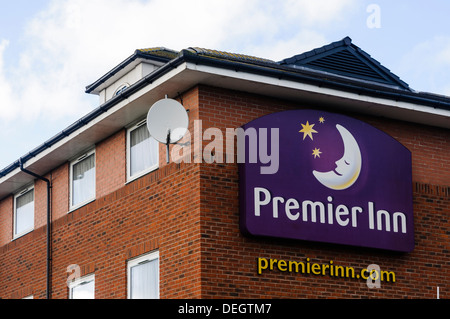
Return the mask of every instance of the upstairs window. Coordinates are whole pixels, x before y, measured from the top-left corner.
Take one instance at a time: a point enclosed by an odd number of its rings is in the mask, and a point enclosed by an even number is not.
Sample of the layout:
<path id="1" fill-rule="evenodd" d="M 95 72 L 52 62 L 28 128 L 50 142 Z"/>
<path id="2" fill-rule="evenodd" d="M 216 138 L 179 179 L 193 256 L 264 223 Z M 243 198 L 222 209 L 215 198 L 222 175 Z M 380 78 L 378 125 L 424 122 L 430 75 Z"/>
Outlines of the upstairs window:
<path id="1" fill-rule="evenodd" d="M 95 171 L 95 151 L 92 151 L 85 154 L 77 159 L 71 163 L 70 168 L 70 190 L 71 194 L 70 205 L 71 210 L 81 206 L 95 199 L 95 189 L 96 185 L 95 180 L 96 176 Z"/>
<path id="2" fill-rule="evenodd" d="M 14 201 L 14 238 L 19 237 L 33 230 L 34 228 L 34 187 L 30 187 L 23 190 L 15 196 Z"/>
<path id="3" fill-rule="evenodd" d="M 129 181 L 145 174 L 159 167 L 159 143 L 149 134 L 145 119 L 129 129 L 127 133 L 127 176 Z"/>

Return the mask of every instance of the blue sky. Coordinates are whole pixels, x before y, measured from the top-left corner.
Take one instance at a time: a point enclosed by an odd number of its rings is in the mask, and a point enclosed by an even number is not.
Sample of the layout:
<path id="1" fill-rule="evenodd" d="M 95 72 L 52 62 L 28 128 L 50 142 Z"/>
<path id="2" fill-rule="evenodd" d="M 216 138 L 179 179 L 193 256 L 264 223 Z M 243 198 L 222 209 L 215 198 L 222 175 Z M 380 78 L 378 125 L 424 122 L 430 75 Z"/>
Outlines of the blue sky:
<path id="1" fill-rule="evenodd" d="M 139 48 L 162 46 L 176 50 L 196 46 L 259 56 L 277 61 L 350 36 L 355 44 L 364 50 L 416 90 L 450 95 L 450 23 L 448 19 L 450 0 L 398 0 L 394 1 L 338 0 L 187 0 L 18 0 L 12 1 L 0 0 L 0 170 L 65 128 L 98 105 L 98 98 L 84 93 L 85 86 L 92 83 Z"/>

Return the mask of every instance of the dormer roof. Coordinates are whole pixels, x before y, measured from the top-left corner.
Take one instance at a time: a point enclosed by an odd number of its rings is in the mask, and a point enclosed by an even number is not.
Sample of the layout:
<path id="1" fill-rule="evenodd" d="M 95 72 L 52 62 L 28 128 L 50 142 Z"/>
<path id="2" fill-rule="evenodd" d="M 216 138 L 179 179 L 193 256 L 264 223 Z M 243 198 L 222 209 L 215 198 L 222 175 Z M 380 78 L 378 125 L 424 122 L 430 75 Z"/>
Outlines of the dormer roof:
<path id="1" fill-rule="evenodd" d="M 88 93 L 97 94 L 117 78 L 127 73 L 131 70 L 138 64 L 144 62 L 154 64 L 157 66 L 161 66 L 178 56 L 178 52 L 164 47 L 151 47 L 153 48 L 139 49 L 135 50 L 133 54 L 97 80 L 86 87 L 85 92 Z"/>

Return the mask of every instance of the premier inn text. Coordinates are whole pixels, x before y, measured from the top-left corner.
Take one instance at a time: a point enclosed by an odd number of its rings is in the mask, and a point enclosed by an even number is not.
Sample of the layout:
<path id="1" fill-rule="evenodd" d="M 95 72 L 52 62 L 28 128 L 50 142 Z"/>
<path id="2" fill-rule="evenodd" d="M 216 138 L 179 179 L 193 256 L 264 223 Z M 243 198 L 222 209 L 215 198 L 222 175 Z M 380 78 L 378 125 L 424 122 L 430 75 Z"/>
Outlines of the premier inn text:
<path id="1" fill-rule="evenodd" d="M 301 203 L 295 198 L 286 198 L 279 196 L 272 197 L 271 192 L 267 189 L 260 187 L 254 187 L 254 213 L 256 217 L 261 216 L 261 207 L 271 205 L 272 217 L 275 219 L 279 218 L 280 211 L 284 212 L 287 218 L 292 221 L 296 221 L 300 219 L 300 215 L 302 215 L 301 221 L 306 222 L 310 221 L 314 223 L 319 222 L 323 224 L 327 223 L 331 225 L 335 222 L 342 227 L 350 225 L 355 228 L 358 227 L 358 215 L 367 212 L 369 216 L 369 229 L 373 230 L 377 224 L 376 229 L 380 231 L 383 230 L 383 223 L 385 226 L 385 231 L 391 231 L 391 224 L 393 233 L 399 232 L 399 225 L 402 233 L 406 233 L 406 217 L 404 213 L 400 212 L 396 212 L 392 215 L 387 210 L 375 210 L 375 202 L 368 202 L 366 210 L 359 206 L 351 207 L 342 204 L 336 206 L 333 202 L 333 197 L 328 195 L 327 199 L 328 203 L 324 203 L 320 201 L 305 200 Z"/>

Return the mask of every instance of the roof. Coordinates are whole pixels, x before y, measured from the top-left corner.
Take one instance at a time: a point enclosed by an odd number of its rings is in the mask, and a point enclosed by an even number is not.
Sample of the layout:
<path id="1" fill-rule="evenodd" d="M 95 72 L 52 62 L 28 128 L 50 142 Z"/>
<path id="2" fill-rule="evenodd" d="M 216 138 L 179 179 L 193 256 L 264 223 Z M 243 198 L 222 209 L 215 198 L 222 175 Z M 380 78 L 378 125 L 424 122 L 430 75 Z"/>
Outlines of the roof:
<path id="1" fill-rule="evenodd" d="M 151 48 L 139 49 L 135 52 L 139 52 L 148 56 L 149 59 L 152 59 L 156 57 L 159 57 L 170 60 L 176 58 L 179 52 L 163 47 L 153 47 Z"/>
<path id="2" fill-rule="evenodd" d="M 180 51 L 179 55 L 183 60 L 237 70 L 243 70 L 254 73 L 267 75 L 281 79 L 292 79 L 327 87 L 331 87 L 353 92 L 362 93 L 431 106 L 439 109 L 450 110 L 450 97 L 434 93 L 415 91 L 405 82 L 383 65 L 353 43 L 349 36 L 341 40 L 307 52 L 277 62 L 270 60 L 246 55 L 227 52 L 193 47 Z M 334 60 L 325 67 L 326 62 Z M 367 74 L 361 74 L 365 70 Z"/>
<path id="3" fill-rule="evenodd" d="M 128 69 L 143 61 L 147 61 L 158 66 L 155 70 L 118 95 L 107 101 L 71 125 L 20 158 L 25 165 L 39 174 L 45 174 L 54 167 L 68 161 L 75 154 L 107 137 L 148 112 L 148 107 L 168 93 L 175 96 L 195 85 L 202 83 L 260 94 L 295 98 L 309 98 L 313 101 L 319 101 L 350 107 L 354 110 L 387 117 L 394 116 L 403 120 L 449 128 L 450 124 L 450 97 L 429 93 L 413 91 L 408 85 L 363 51 L 351 43 L 351 39 L 347 37 L 323 47 L 288 58 L 278 62 L 252 56 L 194 47 L 179 51 L 159 47 L 136 50 L 131 56 L 86 88 L 86 92 L 93 92 L 115 79 Z M 30 181 L 18 170 L 21 162 L 17 160 L 0 171 L 0 199 Z M 361 75 L 350 67 L 354 64 L 367 70 L 368 74 Z M 333 59 L 337 60 L 336 67 L 324 63 Z M 376 77 L 374 73 L 379 74 L 382 79 Z"/>
<path id="4" fill-rule="evenodd" d="M 202 56 L 206 56 L 221 59 L 232 60 L 240 62 L 259 63 L 266 63 L 275 64 L 275 62 L 271 60 L 252 56 L 248 55 L 233 53 L 222 51 L 208 49 L 196 47 L 192 47 L 187 50 L 191 51 L 197 55 Z"/>
<path id="5" fill-rule="evenodd" d="M 343 39 L 316 49 L 282 60 L 280 64 L 294 67 L 303 66 L 317 70 L 358 79 L 377 82 L 389 85 L 395 86 L 401 89 L 410 90 L 408 84 L 403 81 L 397 76 L 360 48 L 353 44 L 351 38 L 347 37 Z"/>

